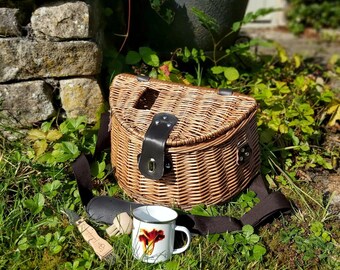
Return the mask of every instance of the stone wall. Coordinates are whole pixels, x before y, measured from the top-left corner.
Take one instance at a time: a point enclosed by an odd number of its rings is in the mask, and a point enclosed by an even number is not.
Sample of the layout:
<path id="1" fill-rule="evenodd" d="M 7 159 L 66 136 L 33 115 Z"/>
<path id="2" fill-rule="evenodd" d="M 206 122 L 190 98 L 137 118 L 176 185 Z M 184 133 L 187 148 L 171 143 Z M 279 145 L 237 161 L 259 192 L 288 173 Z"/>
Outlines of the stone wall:
<path id="1" fill-rule="evenodd" d="M 0 127 L 9 126 L 20 128 L 27 128 L 37 122 L 47 120 L 54 116 L 63 114 L 67 117 L 75 117 L 81 115 L 86 115 L 90 123 L 95 121 L 99 110 L 103 109 L 104 100 L 100 86 L 97 79 L 101 69 L 102 55 L 98 42 L 98 30 L 93 22 L 93 6 L 83 1 L 53 2 L 49 1 L 48 5 L 37 7 L 31 15 L 29 24 L 23 25 L 21 18 L 22 10 L 15 8 L 0 7 Z"/>

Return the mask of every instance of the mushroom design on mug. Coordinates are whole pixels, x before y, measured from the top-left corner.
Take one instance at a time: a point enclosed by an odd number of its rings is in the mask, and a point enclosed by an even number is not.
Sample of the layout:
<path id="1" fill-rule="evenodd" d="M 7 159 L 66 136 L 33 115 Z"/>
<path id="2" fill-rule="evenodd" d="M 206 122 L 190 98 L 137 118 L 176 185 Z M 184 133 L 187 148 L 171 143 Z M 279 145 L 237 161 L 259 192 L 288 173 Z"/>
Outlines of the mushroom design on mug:
<path id="1" fill-rule="evenodd" d="M 140 229 L 139 240 L 143 245 L 143 250 L 144 254 L 149 255 L 151 255 L 152 254 L 156 243 L 164 239 L 165 237 L 164 232 L 163 230 L 159 230 L 153 229 L 152 231 L 148 231 L 144 229 Z"/>

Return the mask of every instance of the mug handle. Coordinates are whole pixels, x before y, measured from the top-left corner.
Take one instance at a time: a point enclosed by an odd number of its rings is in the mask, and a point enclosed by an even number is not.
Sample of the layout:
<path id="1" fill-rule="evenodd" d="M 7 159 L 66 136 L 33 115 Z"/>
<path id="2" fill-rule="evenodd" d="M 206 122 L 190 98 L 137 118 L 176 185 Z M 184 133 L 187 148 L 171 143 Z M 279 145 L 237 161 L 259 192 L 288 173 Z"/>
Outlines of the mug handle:
<path id="1" fill-rule="evenodd" d="M 175 229 L 176 231 L 180 231 L 185 233 L 187 237 L 187 241 L 185 245 L 183 247 L 179 248 L 173 250 L 173 254 L 178 254 L 183 252 L 189 247 L 191 240 L 191 236 L 190 232 L 186 227 L 182 226 L 176 226 Z"/>

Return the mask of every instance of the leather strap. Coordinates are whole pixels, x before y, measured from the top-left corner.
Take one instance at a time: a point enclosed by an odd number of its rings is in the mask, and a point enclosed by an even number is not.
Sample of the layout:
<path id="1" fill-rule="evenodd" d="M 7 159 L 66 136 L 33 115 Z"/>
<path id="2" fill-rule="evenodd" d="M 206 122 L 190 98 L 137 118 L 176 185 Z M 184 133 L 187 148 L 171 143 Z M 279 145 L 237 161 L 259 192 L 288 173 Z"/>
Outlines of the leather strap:
<path id="1" fill-rule="evenodd" d="M 276 214 L 286 212 L 291 210 L 291 204 L 281 192 L 269 192 L 263 180 L 263 178 L 260 174 L 255 176 L 250 185 L 249 189 L 254 191 L 260 200 L 260 202 L 238 220 L 234 218 L 226 216 L 208 217 L 188 214 L 180 211 L 176 223 L 186 227 L 193 233 L 203 235 L 227 232 L 241 230 L 243 225 L 249 224 L 256 228 Z M 90 218 L 99 222 L 111 224 L 115 216 L 123 212 L 130 212 L 141 204 L 126 201 L 119 199 L 106 196 L 94 196 L 92 192 L 92 181 L 91 179 L 89 158 L 82 154 L 73 164 L 72 166 L 78 186 L 81 199 Z M 109 118 L 105 114 L 101 120 L 101 125 L 98 134 L 98 139 L 95 153 L 98 153 L 104 149 L 104 146 L 109 146 L 110 139 L 108 128 Z"/>
<path id="2" fill-rule="evenodd" d="M 171 114 L 165 113 L 159 113 L 154 116 L 152 121 L 145 135 L 142 147 L 142 152 L 140 156 L 138 164 L 141 174 L 150 179 L 158 180 L 163 177 L 164 173 L 165 163 L 165 148 L 166 142 L 170 133 L 177 122 L 177 117 Z"/>

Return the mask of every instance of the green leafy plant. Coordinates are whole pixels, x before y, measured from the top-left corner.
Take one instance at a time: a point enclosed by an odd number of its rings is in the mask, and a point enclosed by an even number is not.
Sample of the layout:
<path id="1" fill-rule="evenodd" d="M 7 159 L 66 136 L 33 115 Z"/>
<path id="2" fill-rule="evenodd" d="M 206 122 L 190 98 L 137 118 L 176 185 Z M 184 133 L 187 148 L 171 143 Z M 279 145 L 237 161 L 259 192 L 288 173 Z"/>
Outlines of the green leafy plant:
<path id="1" fill-rule="evenodd" d="M 53 121 L 43 123 L 40 129 L 31 129 L 28 133 L 27 139 L 33 142 L 34 153 L 31 153 L 31 157 L 42 163 L 51 164 L 51 165 L 68 161 L 72 161 L 78 157 L 81 152 L 92 153 L 94 152 L 96 137 L 95 132 L 86 131 L 86 117 L 79 117 L 75 119 L 68 119 L 61 123 L 58 128 L 53 128 L 52 125 Z"/>
<path id="2" fill-rule="evenodd" d="M 237 264 L 239 267 L 243 267 L 248 263 L 252 261 L 260 262 L 263 258 L 263 257 L 267 252 L 266 248 L 260 243 L 261 237 L 254 233 L 253 227 L 249 225 L 244 225 L 241 232 L 235 232 L 222 234 L 218 240 L 216 240 L 217 236 L 211 236 L 212 241 L 217 241 L 220 245 L 224 252 L 226 252 L 226 259 L 229 264 L 233 265 Z M 239 254 L 242 256 L 236 258 L 232 254 Z M 234 261 L 237 260 L 237 262 Z"/>
<path id="3" fill-rule="evenodd" d="M 177 57 L 178 57 L 185 63 L 189 63 L 190 61 L 194 61 L 196 66 L 195 67 L 196 77 L 187 75 L 185 78 L 189 83 L 194 84 L 199 86 L 202 85 L 202 79 L 203 69 L 201 63 L 204 63 L 206 59 L 206 56 L 203 50 L 198 50 L 195 48 L 189 50 L 186 46 L 183 50 L 179 49 L 175 52 Z"/>
<path id="4" fill-rule="evenodd" d="M 322 135 L 319 127 L 321 120 L 320 113 L 324 107 L 333 100 L 333 93 L 320 77 L 317 77 L 311 74 L 318 71 L 310 70 L 310 73 L 305 71 L 309 68 L 302 69 L 302 60 L 297 54 L 289 58 L 282 47 L 277 45 L 277 58 L 269 62 L 261 68 L 261 75 L 256 77 L 254 83 L 250 85 L 251 89 L 250 94 L 256 98 L 260 105 L 260 112 L 258 124 L 260 132 L 260 140 L 264 146 L 264 149 L 269 149 L 277 155 L 280 154 L 285 160 L 287 166 L 296 169 L 303 166 L 306 168 L 314 167 L 320 165 L 328 169 L 332 169 L 331 164 L 325 160 L 322 154 L 322 149 L 318 146 Z"/>
<path id="5" fill-rule="evenodd" d="M 126 56 L 125 60 L 126 64 L 131 65 L 135 65 L 141 62 L 142 61 L 146 64 L 153 67 L 158 67 L 160 63 L 159 62 L 159 58 L 155 51 L 148 47 L 140 47 L 138 52 L 134 51 L 129 51 Z"/>
<path id="6" fill-rule="evenodd" d="M 335 242 L 332 242 L 332 239 L 329 233 L 323 227 L 322 223 L 318 222 L 311 223 L 310 229 L 292 228 L 281 232 L 281 240 L 283 244 L 289 243 L 292 251 L 299 255 L 295 257 L 296 263 L 304 263 L 307 268 L 312 262 L 325 263 L 328 267 L 332 267 L 336 266 L 336 256 Z"/>
<path id="7" fill-rule="evenodd" d="M 24 201 L 24 206 L 28 208 L 31 212 L 31 213 L 35 215 L 41 212 L 42 211 L 45 204 L 45 199 L 43 195 L 44 194 L 38 193 L 32 199 L 28 199 Z"/>
<path id="8" fill-rule="evenodd" d="M 42 189 L 44 194 L 50 199 L 52 199 L 57 196 L 60 191 L 62 184 L 60 180 L 55 180 L 51 182 L 45 183 Z"/>
<path id="9" fill-rule="evenodd" d="M 218 208 L 217 210 L 216 206 L 211 206 L 207 207 L 204 205 L 195 205 L 190 211 L 191 214 L 202 216 L 217 216 L 219 213 Z"/>
<path id="10" fill-rule="evenodd" d="M 317 30 L 319 30 L 324 27 L 325 28 L 332 28 L 336 29 L 340 23 L 340 4 L 338 1 L 330 0 L 323 1 L 313 0 L 290 0 L 289 8 L 287 12 L 288 24 L 289 28 L 293 33 L 298 34 L 302 33 L 306 27 L 311 27 Z"/>
<path id="11" fill-rule="evenodd" d="M 227 81 L 225 84 L 229 84 L 238 78 L 238 70 L 233 66 L 228 67 L 216 66 L 227 58 L 235 55 L 248 52 L 250 47 L 261 42 L 256 39 L 249 42 L 236 44 L 225 50 L 226 53 L 221 55 L 220 47 L 223 41 L 229 36 L 238 32 L 242 25 L 251 22 L 257 18 L 273 11 L 275 9 L 262 9 L 254 13 L 248 13 L 243 20 L 234 24 L 230 32 L 219 40 L 215 40 L 214 33 L 221 26 L 218 26 L 215 19 L 207 15 L 197 8 L 193 8 L 192 10 L 202 24 L 209 32 L 213 41 L 214 47 L 212 55 L 207 55 L 200 49 L 178 48 L 173 54 L 170 60 L 161 63 L 160 59 L 155 51 L 148 47 L 140 47 L 138 52 L 131 50 L 126 53 L 124 64 L 128 67 L 132 67 L 132 71 L 138 74 L 144 74 L 156 78 L 175 81 L 190 84 L 201 85 L 206 84 L 204 73 L 204 67 L 207 60 L 211 61 L 215 67 L 212 71 L 215 74 L 224 74 Z M 188 73 L 183 74 L 177 69 L 179 65 L 178 60 L 185 64 L 195 63 L 195 76 Z M 122 65 L 117 62 L 117 70 L 122 70 Z M 110 60 L 111 64 L 117 61 L 118 57 L 115 53 L 115 60 Z"/>
<path id="12" fill-rule="evenodd" d="M 149 0 L 151 6 L 155 11 L 166 23 L 171 24 L 174 19 L 175 13 L 172 9 L 169 8 L 165 5 L 168 0 Z"/>
<path id="13" fill-rule="evenodd" d="M 236 199 L 235 205 L 238 205 L 240 209 L 239 210 L 240 215 L 241 215 L 247 212 L 253 208 L 256 204 L 260 202 L 260 200 L 257 196 L 256 198 L 256 193 L 252 191 L 248 191 L 243 193 Z"/>
<path id="14" fill-rule="evenodd" d="M 202 11 L 194 7 L 193 6 L 192 11 L 198 19 L 204 28 L 208 30 L 211 36 L 213 43 L 213 49 L 212 56 L 208 56 L 207 59 L 211 60 L 215 66 L 220 62 L 233 53 L 235 53 L 238 51 L 244 51 L 245 47 L 249 48 L 249 46 L 244 44 L 236 44 L 230 48 L 225 49 L 226 54 L 221 56 L 220 55 L 221 48 L 223 43 L 225 39 L 232 35 L 236 34 L 241 29 L 242 25 L 249 23 L 260 17 L 270 13 L 276 9 L 270 8 L 266 8 L 260 9 L 255 12 L 251 12 L 247 13 L 241 21 L 234 22 L 232 26 L 230 31 L 226 35 L 221 38 L 217 40 L 214 35 L 220 27 L 215 19 L 206 14 Z"/>

